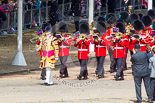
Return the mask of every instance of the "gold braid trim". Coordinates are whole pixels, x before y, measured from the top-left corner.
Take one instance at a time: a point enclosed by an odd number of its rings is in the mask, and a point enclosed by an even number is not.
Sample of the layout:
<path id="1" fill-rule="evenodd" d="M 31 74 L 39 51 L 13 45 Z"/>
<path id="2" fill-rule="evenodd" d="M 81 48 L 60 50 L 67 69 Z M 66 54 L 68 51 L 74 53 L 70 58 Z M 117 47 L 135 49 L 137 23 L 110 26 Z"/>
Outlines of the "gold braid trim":
<path id="1" fill-rule="evenodd" d="M 47 58 L 49 57 L 42 57 L 42 60 L 39 62 L 43 63 L 46 59 L 49 63 L 54 64 L 55 62 L 55 60 L 50 60 L 55 58 L 55 56 L 50 56 L 52 57 Z"/>

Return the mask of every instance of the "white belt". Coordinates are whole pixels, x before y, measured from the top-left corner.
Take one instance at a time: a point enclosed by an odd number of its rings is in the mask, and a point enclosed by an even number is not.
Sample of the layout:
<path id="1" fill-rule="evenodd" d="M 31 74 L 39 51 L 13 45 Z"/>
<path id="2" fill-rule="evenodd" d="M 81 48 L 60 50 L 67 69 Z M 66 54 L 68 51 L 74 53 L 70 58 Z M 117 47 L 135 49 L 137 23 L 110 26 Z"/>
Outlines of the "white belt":
<path id="1" fill-rule="evenodd" d="M 114 49 L 124 49 L 124 47 L 114 47 Z"/>
<path id="2" fill-rule="evenodd" d="M 140 44 L 140 46 L 146 46 L 146 44 Z"/>
<path id="3" fill-rule="evenodd" d="M 78 51 L 88 51 L 88 49 L 78 49 Z"/>
<path id="4" fill-rule="evenodd" d="M 59 46 L 59 48 L 69 48 L 69 46 Z"/>
<path id="5" fill-rule="evenodd" d="M 97 45 L 96 47 L 107 47 L 105 46 Z"/>

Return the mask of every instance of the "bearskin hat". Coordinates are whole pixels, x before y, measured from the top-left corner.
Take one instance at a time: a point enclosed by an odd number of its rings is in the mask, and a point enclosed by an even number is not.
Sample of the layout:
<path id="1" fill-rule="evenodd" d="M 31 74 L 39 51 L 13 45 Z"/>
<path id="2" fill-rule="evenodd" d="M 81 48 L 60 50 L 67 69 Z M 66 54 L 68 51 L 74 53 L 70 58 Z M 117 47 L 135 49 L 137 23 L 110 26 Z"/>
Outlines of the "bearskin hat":
<path id="1" fill-rule="evenodd" d="M 155 30 L 155 23 L 154 21 L 152 26 L 153 30 Z"/>
<path id="2" fill-rule="evenodd" d="M 99 21 L 98 23 L 97 21 L 96 30 L 100 33 L 105 33 L 106 31 L 106 26 L 105 22 L 101 21 Z"/>
<path id="3" fill-rule="evenodd" d="M 144 29 L 144 25 L 142 21 L 140 20 L 136 20 L 133 22 L 133 26 L 135 30 L 140 30 Z"/>
<path id="4" fill-rule="evenodd" d="M 124 25 L 124 20 L 123 19 L 119 19 L 118 21 L 117 19 L 117 23 L 123 23 Z"/>
<path id="5" fill-rule="evenodd" d="M 119 18 L 120 20 L 121 18 L 124 22 L 128 22 L 130 18 L 128 12 L 124 11 L 120 13 Z"/>
<path id="6" fill-rule="evenodd" d="M 106 20 L 108 24 L 112 24 L 116 22 L 116 20 L 117 20 L 115 15 L 113 13 L 109 13 L 106 17 Z"/>
<path id="7" fill-rule="evenodd" d="M 89 35 L 90 31 L 88 23 L 84 21 L 80 22 L 79 28 L 79 32 L 82 34 L 86 34 Z"/>
<path id="8" fill-rule="evenodd" d="M 144 25 L 144 26 L 148 27 L 148 26 L 152 25 L 152 18 L 148 15 L 142 17 L 142 21 Z"/>
<path id="9" fill-rule="evenodd" d="M 64 22 L 60 22 L 59 25 L 59 32 L 68 32 L 68 25 Z"/>
<path id="10" fill-rule="evenodd" d="M 152 19 L 155 19 L 155 10 L 152 9 L 150 10 L 146 13 L 150 16 L 151 16 Z"/>
<path id="11" fill-rule="evenodd" d="M 119 22 L 119 23 L 116 24 L 116 27 L 119 28 L 119 32 L 123 33 L 127 32 L 125 30 L 125 25 L 124 24 Z"/>
<path id="12" fill-rule="evenodd" d="M 136 20 L 140 19 L 139 18 L 139 16 L 138 15 L 133 13 L 133 14 L 130 15 L 130 20 L 131 24 Z"/>
<path id="13" fill-rule="evenodd" d="M 140 19 L 141 20 L 143 16 L 142 12 L 141 14 L 140 12 L 138 15 Z"/>
<path id="14" fill-rule="evenodd" d="M 99 16 L 97 19 L 97 22 L 101 21 L 105 22 L 105 18 L 103 16 Z"/>

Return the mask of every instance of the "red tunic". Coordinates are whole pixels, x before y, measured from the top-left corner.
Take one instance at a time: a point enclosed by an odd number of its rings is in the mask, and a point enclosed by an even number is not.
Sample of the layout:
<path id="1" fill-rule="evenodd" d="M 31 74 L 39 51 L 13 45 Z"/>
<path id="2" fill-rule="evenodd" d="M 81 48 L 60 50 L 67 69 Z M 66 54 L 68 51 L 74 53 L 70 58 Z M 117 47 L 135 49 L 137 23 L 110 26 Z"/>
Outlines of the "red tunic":
<path id="1" fill-rule="evenodd" d="M 42 50 L 39 51 L 39 56 L 42 57 Z M 39 39 L 36 44 L 37 45 L 39 46 L 40 44 L 40 39 Z"/>
<path id="2" fill-rule="evenodd" d="M 95 46 L 95 49 L 96 57 L 105 56 L 106 56 L 106 45 L 107 39 L 106 41 L 105 36 L 102 36 L 101 39 L 102 40 L 98 42 L 94 42 Z"/>
<path id="3" fill-rule="evenodd" d="M 75 47 L 78 47 L 78 59 L 88 59 L 89 48 L 90 42 L 87 38 L 85 41 L 80 40 L 79 42 L 74 44 Z"/>
<path id="4" fill-rule="evenodd" d="M 125 45 L 125 42 L 127 42 L 123 39 L 119 40 L 115 39 L 117 40 L 113 43 L 114 47 L 114 51 L 113 56 L 115 58 L 125 58 L 125 47 L 124 49 Z"/>
<path id="5" fill-rule="evenodd" d="M 64 39 L 63 41 L 58 41 L 59 49 L 59 56 L 69 56 L 69 48 L 71 44 L 71 39 L 67 34 L 66 36 L 65 34 Z"/>
<path id="6" fill-rule="evenodd" d="M 151 34 L 153 29 L 151 28 L 150 27 L 147 31 L 145 26 L 143 32 L 144 33 L 148 32 L 148 33 L 151 38 Z"/>
<path id="7" fill-rule="evenodd" d="M 144 52 L 145 51 L 146 53 L 146 46 L 149 42 L 149 40 L 146 36 L 146 34 L 140 34 L 141 39 L 142 40 L 138 41 L 135 39 L 132 40 L 132 44 L 135 44 L 133 45 L 138 44 L 139 44 L 141 48 L 140 52 L 141 51 Z M 133 48 L 134 48 L 134 47 L 133 46 Z"/>
<path id="8" fill-rule="evenodd" d="M 110 48 L 111 45 L 112 47 L 112 41 L 111 32 L 110 28 L 107 28 L 107 32 L 105 33 L 107 40 L 106 44 L 107 46 L 107 50 L 111 49 Z"/>
<path id="9" fill-rule="evenodd" d="M 143 31 L 143 34 L 148 34 L 147 33 L 149 34 L 148 41 L 149 39 L 149 44 L 152 40 L 151 37 L 152 37 L 151 33 L 152 35 L 152 30 L 154 29 L 150 28 L 147 30 L 146 31 L 146 26 Z M 148 35 L 146 35 L 146 36 L 147 36 Z"/>

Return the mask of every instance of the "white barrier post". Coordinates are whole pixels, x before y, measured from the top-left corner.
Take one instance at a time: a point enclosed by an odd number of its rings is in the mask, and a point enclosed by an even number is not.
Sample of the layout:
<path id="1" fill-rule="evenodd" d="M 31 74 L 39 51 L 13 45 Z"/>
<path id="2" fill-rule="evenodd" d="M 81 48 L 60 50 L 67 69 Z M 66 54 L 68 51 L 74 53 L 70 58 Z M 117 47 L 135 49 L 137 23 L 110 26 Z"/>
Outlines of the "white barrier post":
<path id="1" fill-rule="evenodd" d="M 152 1 L 154 0 L 148 0 L 148 10 L 152 9 L 153 5 Z"/>
<path id="2" fill-rule="evenodd" d="M 89 0 L 89 25 L 93 22 L 94 18 L 94 0 Z"/>
<path id="3" fill-rule="evenodd" d="M 22 50 L 22 34 L 23 36 L 22 31 L 23 26 L 22 23 L 22 18 L 23 12 L 22 14 L 23 8 L 23 0 L 18 0 L 18 30 L 17 45 L 17 53 L 12 62 L 12 65 L 21 66 L 27 66 L 24 56 Z"/>
<path id="4" fill-rule="evenodd" d="M 94 0 L 89 0 L 89 26 L 94 20 Z M 90 49 L 90 52 L 94 52 L 94 44 L 91 44 L 91 42 L 89 47 L 90 47 L 89 51 Z M 91 32 L 93 31 L 90 31 L 91 35 L 92 33 Z"/>

